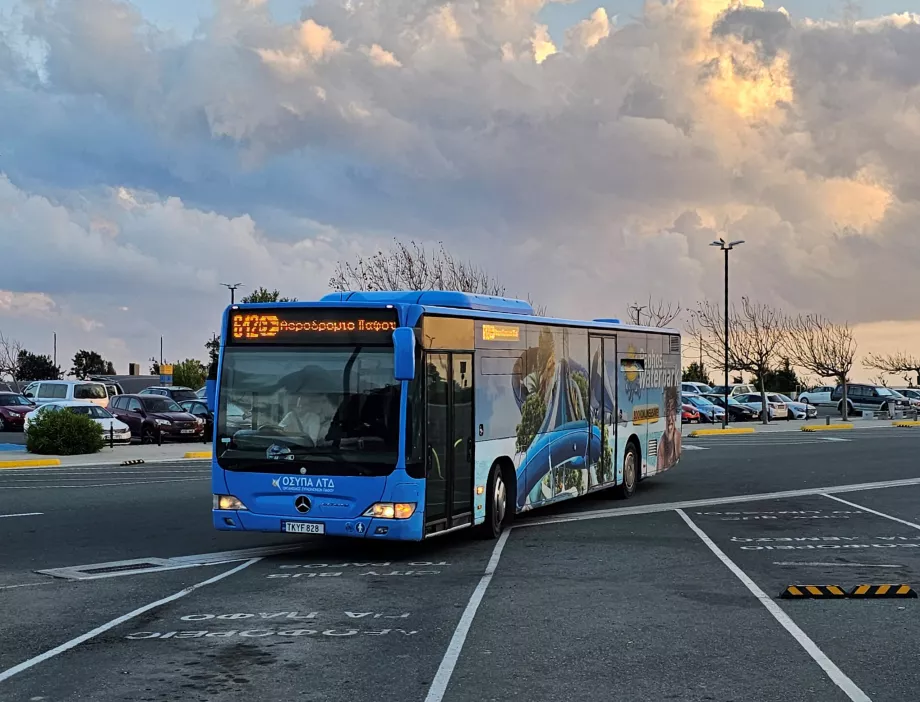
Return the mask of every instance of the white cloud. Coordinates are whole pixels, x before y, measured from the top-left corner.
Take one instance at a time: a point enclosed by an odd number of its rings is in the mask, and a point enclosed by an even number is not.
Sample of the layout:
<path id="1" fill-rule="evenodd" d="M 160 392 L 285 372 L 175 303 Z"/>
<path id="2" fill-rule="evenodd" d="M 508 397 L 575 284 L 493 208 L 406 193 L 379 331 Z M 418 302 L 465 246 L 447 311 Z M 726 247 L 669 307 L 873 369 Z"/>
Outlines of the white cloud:
<path id="1" fill-rule="evenodd" d="M 5 290 L 0 290 L 0 315 L 9 317 L 18 316 L 30 317 L 35 316 L 45 316 L 55 310 L 55 302 L 51 297 L 43 293 L 16 292 Z"/>
<path id="2" fill-rule="evenodd" d="M 0 259 L 10 262 L 5 290 L 49 295 L 59 306 L 106 325 L 92 332 L 122 341 L 134 361 L 163 335 L 182 340 L 182 356 L 194 354 L 218 322 L 225 278 L 278 287 L 301 298 L 321 293 L 335 260 L 396 236 L 445 241 L 448 247 L 493 268 L 515 291 L 530 292 L 560 315 L 621 315 L 630 298 L 663 295 L 689 302 L 721 292 L 720 260 L 706 244 L 720 235 L 748 241 L 733 257 L 733 289 L 795 310 L 817 311 L 859 323 L 918 319 L 920 244 L 914 232 L 920 203 L 920 25 L 911 14 L 844 24 L 799 22 L 754 0 L 648 0 L 642 22 L 614 28 L 602 7 L 569 29 L 560 51 L 538 17 L 544 0 L 407 0 L 398 4 L 316 0 L 297 23 L 276 24 L 264 3 L 224 0 L 192 41 L 181 41 L 154 28 L 131 6 L 111 0 L 60 0 L 27 6 L 23 32 L 45 46 L 44 83 L 25 67 L 21 38 L 0 37 L 0 151 L 6 178 L 0 179 Z M 897 295 L 888 284 L 864 284 L 866 271 L 897 281 Z"/>
<path id="3" fill-rule="evenodd" d="M 610 33 L 610 23 L 605 8 L 599 7 L 588 18 L 578 23 L 567 32 L 567 44 L 570 49 L 576 50 L 593 48 L 602 40 L 608 37 Z"/>

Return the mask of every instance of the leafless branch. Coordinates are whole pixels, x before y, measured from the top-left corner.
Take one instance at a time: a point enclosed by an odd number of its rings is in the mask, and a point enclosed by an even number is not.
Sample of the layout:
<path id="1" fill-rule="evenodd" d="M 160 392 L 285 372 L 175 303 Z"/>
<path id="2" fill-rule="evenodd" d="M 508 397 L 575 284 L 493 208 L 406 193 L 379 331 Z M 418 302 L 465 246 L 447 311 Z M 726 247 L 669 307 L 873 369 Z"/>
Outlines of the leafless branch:
<path id="1" fill-rule="evenodd" d="M 660 300 L 653 300 L 650 296 L 646 304 L 641 304 L 637 301 L 630 304 L 627 309 L 627 316 L 631 323 L 640 326 L 669 327 L 673 321 L 679 317 L 684 310 L 680 305 Z"/>
<path id="2" fill-rule="evenodd" d="M 732 307 L 729 314 L 728 335 L 728 370 L 752 373 L 761 391 L 764 410 L 764 421 L 767 421 L 767 405 L 765 398 L 764 378 L 768 371 L 776 365 L 781 347 L 786 336 L 788 325 L 786 317 L 779 311 L 766 305 L 752 302 L 747 298 L 742 298 L 741 309 Z M 689 333 L 699 338 L 703 352 L 713 366 L 725 370 L 725 317 L 719 305 L 707 301 L 699 303 L 691 318 Z"/>
<path id="3" fill-rule="evenodd" d="M 367 258 L 360 259 L 355 263 L 339 262 L 329 284 L 334 291 L 452 290 L 470 293 L 505 297 L 506 288 L 498 279 L 491 276 L 482 268 L 456 258 L 446 250 L 442 242 L 434 252 L 430 252 L 413 240 L 406 244 L 395 239 L 394 247 L 385 251 L 381 250 Z M 545 314 L 546 307 L 534 305 L 538 314 Z"/>
<path id="4" fill-rule="evenodd" d="M 920 358 L 912 356 L 903 352 L 897 352 L 889 355 L 871 354 L 867 355 L 863 360 L 863 365 L 887 374 L 898 375 L 911 373 L 915 375 L 917 384 L 920 385 Z"/>
<path id="5" fill-rule="evenodd" d="M 790 322 L 788 335 L 786 339 L 785 350 L 790 359 L 797 365 L 822 378 L 835 378 L 843 387 L 842 407 L 845 420 L 847 416 L 847 393 L 846 386 L 855 361 L 857 344 L 850 327 L 848 323 L 834 323 L 820 316 L 812 314 L 799 316 Z"/>
<path id="6" fill-rule="evenodd" d="M 874 376 L 870 377 L 869 382 L 877 386 L 886 387 L 888 386 L 888 382 L 885 374 L 880 372 Z"/>
<path id="7" fill-rule="evenodd" d="M 0 331 L 0 377 L 7 375 L 14 381 L 18 381 L 19 369 L 20 355 L 23 350 L 22 344 L 14 339 L 5 336 Z"/>

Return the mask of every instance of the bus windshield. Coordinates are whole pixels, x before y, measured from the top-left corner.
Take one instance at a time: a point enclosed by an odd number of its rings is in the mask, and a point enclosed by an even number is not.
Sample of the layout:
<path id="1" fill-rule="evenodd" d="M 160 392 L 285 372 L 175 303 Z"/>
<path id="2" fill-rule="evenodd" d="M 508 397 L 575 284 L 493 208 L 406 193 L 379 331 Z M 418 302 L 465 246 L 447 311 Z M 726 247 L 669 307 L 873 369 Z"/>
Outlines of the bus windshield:
<path id="1" fill-rule="evenodd" d="M 228 347 L 224 354 L 218 406 L 216 455 L 219 466 L 228 470 L 325 475 L 387 475 L 396 467 L 399 445 L 400 385 L 394 378 L 393 348 L 385 346 L 360 346 L 338 347 Z M 252 420 L 242 427 L 227 411 L 228 405 L 238 405 Z"/>

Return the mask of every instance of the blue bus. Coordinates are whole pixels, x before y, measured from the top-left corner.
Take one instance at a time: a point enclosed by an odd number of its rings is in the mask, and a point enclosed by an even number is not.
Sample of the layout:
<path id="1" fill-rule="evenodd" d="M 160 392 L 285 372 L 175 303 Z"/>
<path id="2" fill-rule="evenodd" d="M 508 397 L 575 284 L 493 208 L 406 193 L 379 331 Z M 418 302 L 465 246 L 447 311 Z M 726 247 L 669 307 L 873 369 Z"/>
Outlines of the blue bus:
<path id="1" fill-rule="evenodd" d="M 474 526 L 487 538 L 496 538 L 518 513 L 603 489 L 629 499 L 640 480 L 676 466 L 681 452 L 681 336 L 677 330 L 631 326 L 612 319 L 581 321 L 541 317 L 524 301 L 447 291 L 333 293 L 315 302 L 232 305 L 225 311 L 214 407 L 213 522 L 218 530 L 313 534 L 414 541 Z"/>

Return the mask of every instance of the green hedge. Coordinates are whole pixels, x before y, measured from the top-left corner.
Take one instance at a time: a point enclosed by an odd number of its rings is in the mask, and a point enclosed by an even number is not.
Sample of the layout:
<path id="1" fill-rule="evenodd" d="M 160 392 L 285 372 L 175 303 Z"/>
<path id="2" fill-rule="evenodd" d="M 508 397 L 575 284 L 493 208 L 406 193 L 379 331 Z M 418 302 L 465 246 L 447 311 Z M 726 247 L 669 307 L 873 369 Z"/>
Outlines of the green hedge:
<path id="1" fill-rule="evenodd" d="M 76 455 L 96 453 L 104 447 L 103 427 L 88 416 L 76 414 L 65 409 L 59 409 L 53 411 L 45 410 L 32 419 L 26 434 L 26 447 L 31 453 L 49 455 Z"/>

